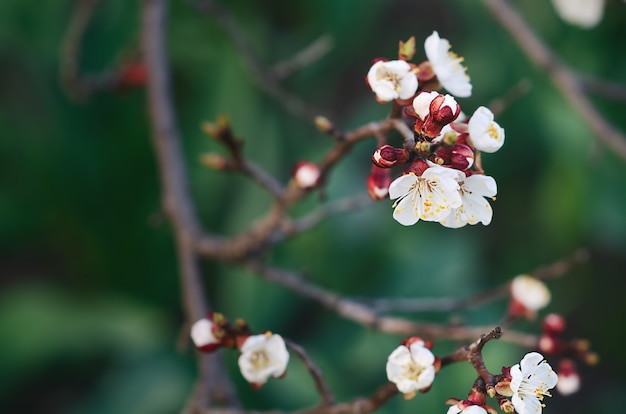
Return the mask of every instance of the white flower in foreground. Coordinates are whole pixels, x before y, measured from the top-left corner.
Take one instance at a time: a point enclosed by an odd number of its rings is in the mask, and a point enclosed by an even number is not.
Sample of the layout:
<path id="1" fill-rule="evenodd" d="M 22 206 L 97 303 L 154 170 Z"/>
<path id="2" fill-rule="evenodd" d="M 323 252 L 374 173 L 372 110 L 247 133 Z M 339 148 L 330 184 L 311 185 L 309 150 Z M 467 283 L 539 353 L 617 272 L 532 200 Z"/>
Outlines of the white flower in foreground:
<path id="1" fill-rule="evenodd" d="M 429 387 L 433 382 L 435 375 L 435 370 L 434 366 L 435 358 L 431 351 L 425 347 L 423 341 L 415 341 L 408 346 L 402 345 L 398 347 L 389 355 L 386 367 L 387 376 L 390 381 L 396 384 L 397 388 L 401 393 L 410 395 L 415 392 Z"/>
<path id="2" fill-rule="evenodd" d="M 469 76 L 465 73 L 465 69 L 461 63 L 464 59 L 458 56 L 450 50 L 450 43 L 445 39 L 440 38 L 435 30 L 426 40 L 424 46 L 426 55 L 439 81 L 444 88 L 453 95 L 460 97 L 467 97 L 471 96 L 472 87 Z"/>
<path id="3" fill-rule="evenodd" d="M 585 28 L 590 28 L 595 26 L 599 23 L 603 16 L 604 0 L 551 0 L 559 16 L 568 23 L 576 25 Z"/>
<path id="4" fill-rule="evenodd" d="M 550 302 L 551 296 L 550 292 L 546 285 L 541 281 L 531 276 L 525 275 L 521 275 L 514 278 L 511 284 L 511 293 L 513 300 L 524 306 L 527 309 L 534 312 L 543 308 Z"/>
<path id="5" fill-rule="evenodd" d="M 419 177 L 412 173 L 401 176 L 392 182 L 389 188 L 389 195 L 391 199 L 398 199 L 393 206 L 395 208 L 393 217 L 401 224 L 406 226 L 414 224 L 421 219 L 427 221 L 440 221 L 448 215 L 451 209 L 461 206 L 461 198 L 458 181 L 464 174 L 457 170 L 437 166 L 426 169 L 424 173 Z"/>
<path id="6" fill-rule="evenodd" d="M 513 392 L 513 395 L 511 400 L 518 414 L 541 414 L 543 405 L 541 402 L 545 396 L 551 396 L 548 390 L 554 388 L 558 381 L 558 377 L 551 367 L 544 359 L 542 355 L 536 352 L 532 352 L 525 355 L 519 364 L 512 366 L 510 372 L 512 377 L 510 386 Z"/>
<path id="7" fill-rule="evenodd" d="M 213 322 L 208 319 L 204 318 L 197 321 L 192 325 L 190 335 L 194 344 L 198 349 L 206 351 L 210 351 L 216 348 L 219 344 L 220 340 L 214 336 L 213 330 L 215 326 Z"/>
<path id="8" fill-rule="evenodd" d="M 477 150 L 489 153 L 495 152 L 503 146 L 505 138 L 504 129 L 494 122 L 494 115 L 488 108 L 481 106 L 474 113 L 471 117 L 468 124 L 468 130 L 471 143 Z"/>
<path id="9" fill-rule="evenodd" d="M 409 99 L 417 92 L 418 80 L 410 65 L 406 61 L 400 60 L 394 60 L 392 61 L 378 61 L 373 64 L 367 75 L 367 80 L 371 89 L 376 95 L 378 101 L 383 102 L 388 102 L 397 99 Z"/>
<path id="10" fill-rule="evenodd" d="M 448 408 L 447 414 L 456 414 L 460 413 L 467 414 L 486 414 L 489 412 L 480 406 L 476 405 L 471 405 L 464 408 L 460 408 L 456 405 L 454 405 Z"/>
<path id="11" fill-rule="evenodd" d="M 465 178 L 459 183 L 462 205 L 456 208 L 451 209 L 450 214 L 441 221 L 442 226 L 453 228 L 459 228 L 468 224 L 473 225 L 480 222 L 484 225 L 490 224 L 493 212 L 489 202 L 483 197 L 494 197 L 497 192 L 497 186 L 495 180 L 489 176 L 475 174 Z"/>
<path id="12" fill-rule="evenodd" d="M 265 383 L 270 376 L 277 377 L 282 376 L 285 372 L 289 358 L 289 354 L 286 348 L 285 342 L 281 336 L 276 334 L 266 333 L 267 334 L 254 335 L 250 336 L 245 340 L 240 349 L 241 353 L 238 360 L 240 370 L 245 379 L 252 384 L 261 385 Z"/>

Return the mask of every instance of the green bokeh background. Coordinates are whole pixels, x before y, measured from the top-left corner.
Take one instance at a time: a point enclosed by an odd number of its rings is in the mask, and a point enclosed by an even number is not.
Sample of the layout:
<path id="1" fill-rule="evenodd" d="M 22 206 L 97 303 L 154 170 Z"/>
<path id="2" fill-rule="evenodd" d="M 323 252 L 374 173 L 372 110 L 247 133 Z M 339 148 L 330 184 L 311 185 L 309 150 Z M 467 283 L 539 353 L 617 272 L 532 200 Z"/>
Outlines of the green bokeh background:
<path id="1" fill-rule="evenodd" d="M 450 230 L 429 222 L 405 229 L 392 220 L 390 201 L 332 218 L 314 230 L 279 246 L 270 259 L 275 264 L 306 271 L 316 283 L 351 296 L 428 297 L 469 295 L 561 257 L 584 245 L 592 258 L 562 279 L 549 282 L 554 298 L 548 309 L 567 315 L 571 335 L 590 339 L 602 359 L 598 367 L 581 367 L 583 390 L 575 396 L 550 399 L 546 413 L 610 412 L 617 394 L 626 387 L 623 326 L 626 253 L 626 162 L 599 144 L 567 103 L 477 1 L 394 1 L 320 0 L 263 2 L 243 0 L 228 4 L 262 61 L 270 65 L 292 55 L 323 34 L 332 36 L 335 48 L 315 64 L 285 81 L 285 86 L 310 104 L 320 108 L 344 130 L 385 117 L 389 107 L 376 103 L 363 80 L 373 57 L 394 57 L 398 40 L 415 35 L 419 43 L 434 30 L 451 41 L 455 51 L 464 57 L 475 89 L 471 98 L 459 100 L 467 113 L 501 96 L 524 78 L 532 85 L 531 91 L 513 102 L 497 120 L 506 130 L 506 145 L 497 153 L 484 156 L 485 168 L 498 182 L 499 191 L 492 225 Z M 161 212 L 158 175 L 151 145 L 144 90 L 104 93 L 85 101 L 70 100 L 60 86 L 58 53 L 75 1 L 2 0 L 0 8 L 0 411 L 10 413 L 172 413 L 180 411 L 196 377 L 194 352 L 179 346 L 183 319 L 172 232 Z M 307 123 L 288 115 L 281 104 L 260 90 L 231 41 L 212 19 L 200 14 L 184 1 L 172 1 L 168 38 L 176 105 L 194 194 L 205 227 L 222 234 L 234 234 L 267 210 L 271 199 L 244 178 L 211 172 L 197 162 L 199 154 L 219 149 L 199 131 L 200 122 L 227 113 L 237 134 L 246 140 L 245 153 L 285 182 L 294 163 L 301 159 L 317 160 L 333 143 Z M 384 360 L 401 338 L 368 330 L 235 267 L 207 263 L 204 267 L 210 300 L 230 318 L 244 317 L 255 330 L 271 329 L 304 345 L 323 370 L 340 399 L 368 394 L 385 381 Z M 626 4 L 609 0 L 601 26 L 587 31 L 562 23 L 546 0 L 515 1 L 531 24 L 562 59 L 578 71 L 626 84 Z M 80 66 L 91 72 L 114 67 L 125 51 L 137 46 L 140 33 L 139 4 L 122 0 L 102 1 L 85 37 Z M 257 409 L 307 407 L 317 402 L 313 384 L 300 362 L 293 357 L 286 380 L 272 381 L 254 393 L 238 374 L 234 351 L 223 355 L 246 407 Z M 445 412 L 444 399 L 465 396 L 473 379 L 471 367 L 459 364 L 441 372 L 430 392 L 407 402 L 397 397 L 381 410 L 388 413 Z M 374 141 L 361 142 L 331 175 L 328 200 L 363 193 Z M 425 314 L 414 318 L 441 321 L 449 317 L 480 325 L 496 324 L 506 304 L 501 302 L 455 315 Z M 492 371 L 517 362 L 526 350 L 501 342 L 489 344 L 484 355 Z M 594 96 L 594 103 L 621 131 L 626 131 L 625 103 Z M 445 342 L 435 344 L 435 353 L 443 355 L 461 344 Z M 313 196 L 294 211 L 299 215 L 321 203 Z M 533 333 L 533 325 L 519 326 Z"/>

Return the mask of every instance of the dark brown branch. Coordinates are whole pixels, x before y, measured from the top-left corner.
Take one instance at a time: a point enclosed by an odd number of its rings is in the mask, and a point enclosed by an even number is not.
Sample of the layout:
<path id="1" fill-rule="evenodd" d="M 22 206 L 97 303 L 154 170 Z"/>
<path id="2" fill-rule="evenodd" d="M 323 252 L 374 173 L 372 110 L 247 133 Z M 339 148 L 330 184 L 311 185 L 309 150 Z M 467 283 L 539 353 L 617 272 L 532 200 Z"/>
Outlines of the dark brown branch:
<path id="1" fill-rule="evenodd" d="M 143 31 L 142 35 L 143 49 L 149 70 L 148 81 L 148 102 L 153 142 L 157 157 L 163 196 L 164 208 L 172 224 L 176 241 L 183 295 L 183 300 L 187 321 L 192 322 L 205 316 L 210 308 L 205 297 L 198 259 L 194 250 L 194 241 L 200 228 L 189 192 L 179 133 L 176 124 L 169 81 L 169 67 L 165 49 L 166 5 L 164 0 L 143 0 Z M 200 379 L 188 408 L 193 412 L 193 407 L 204 406 L 215 403 L 238 405 L 232 386 L 225 376 L 218 354 L 209 355 L 203 354 L 200 357 Z"/>
<path id="2" fill-rule="evenodd" d="M 484 0 L 485 4 L 495 18 L 501 25 L 515 40 L 533 62 L 547 73 L 551 79 L 581 118 L 585 121 L 598 141 L 610 148 L 622 159 L 626 160 L 626 136 L 609 123 L 596 109 L 591 103 L 584 90 L 583 84 L 574 72 L 557 58 L 553 52 L 533 31 L 517 10 L 512 7 L 507 0 Z"/>
<path id="3" fill-rule="evenodd" d="M 321 407 L 325 407 L 335 403 L 335 398 L 326 381 L 321 370 L 313 361 L 303 347 L 300 346 L 291 341 L 286 341 L 287 347 L 300 358 L 311 375 L 321 399 L 320 404 Z"/>
<path id="4" fill-rule="evenodd" d="M 579 77 L 585 90 L 620 102 L 626 102 L 626 85 L 586 75 L 578 74 Z"/>
<path id="5" fill-rule="evenodd" d="M 297 273 L 271 267 L 254 260 L 249 260 L 245 262 L 248 269 L 270 281 L 280 284 L 306 298 L 316 301 L 339 315 L 362 325 L 382 332 L 407 335 L 415 335 L 428 338 L 459 340 L 472 340 L 482 334 L 486 329 L 482 327 L 469 328 L 461 326 L 447 326 L 433 323 L 421 322 L 414 322 L 404 318 L 382 316 L 374 312 L 372 308 L 311 283 Z M 537 341 L 536 336 L 515 332 L 507 332 L 505 340 L 530 347 L 536 346 Z"/>

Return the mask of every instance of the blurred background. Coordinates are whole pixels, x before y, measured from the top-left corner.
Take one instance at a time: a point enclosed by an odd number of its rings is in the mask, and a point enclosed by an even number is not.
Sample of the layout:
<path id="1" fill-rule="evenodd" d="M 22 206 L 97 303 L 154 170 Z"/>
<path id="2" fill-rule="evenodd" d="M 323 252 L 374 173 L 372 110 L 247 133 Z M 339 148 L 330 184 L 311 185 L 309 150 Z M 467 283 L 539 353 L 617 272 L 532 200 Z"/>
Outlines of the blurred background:
<path id="1" fill-rule="evenodd" d="M 472 98 L 459 100 L 466 113 L 503 96 L 523 80 L 531 89 L 511 103 L 496 120 L 506 129 L 506 143 L 500 152 L 484 156 L 485 170 L 496 179 L 499 188 L 492 225 L 450 230 L 432 222 L 404 228 L 392 219 L 391 202 L 384 201 L 331 219 L 313 230 L 281 245 L 272 254 L 271 263 L 307 273 L 315 283 L 354 297 L 461 297 L 493 286 L 587 247 L 590 261 L 549 284 L 554 300 L 542 314 L 558 311 L 568 318 L 568 335 L 589 339 L 601 359 L 596 367 L 581 367 L 582 390 L 569 398 L 557 395 L 548 402 L 547 413 L 608 412 L 626 386 L 623 330 L 626 253 L 626 162 L 601 145 L 541 71 L 537 70 L 479 2 L 455 0 L 433 1 L 282 0 L 221 2 L 231 10 L 261 61 L 269 66 L 291 56 L 321 36 L 332 37 L 333 50 L 284 82 L 285 87 L 346 130 L 386 116 L 390 107 L 378 104 L 363 80 L 374 57 L 395 57 L 398 40 L 417 37 L 417 62 L 424 58 L 421 42 L 434 30 L 451 41 L 454 51 L 463 56 L 474 86 Z M 5 413 L 179 413 L 197 377 L 194 353 L 180 341 L 183 318 L 172 231 L 161 210 L 159 183 L 148 123 L 145 91 L 141 88 L 99 93 L 85 100 L 70 97 L 59 82 L 59 53 L 76 1 L 2 0 L 0 12 L 0 405 Z M 196 204 L 206 228 L 221 234 L 235 234 L 266 211 L 271 199 L 249 180 L 208 170 L 197 161 L 202 153 L 221 150 L 200 132 L 200 123 L 226 113 L 236 133 L 246 140 L 245 153 L 285 183 L 295 162 L 302 159 L 317 160 L 333 143 L 310 124 L 289 114 L 282 103 L 264 93 L 230 38 L 210 16 L 203 15 L 186 1 L 171 1 L 168 37 L 176 105 Z M 255 331 L 271 329 L 303 345 L 322 369 L 340 400 L 370 393 L 385 381 L 385 360 L 402 338 L 365 329 L 234 266 L 204 264 L 209 300 L 228 318 L 244 317 Z M 576 71 L 626 85 L 626 4 L 609 0 L 601 25 L 587 31 L 564 23 L 545 0 L 514 1 L 539 35 Z M 140 47 L 140 2 L 101 0 L 86 31 L 79 64 L 88 74 L 118 67 Z M 235 351 L 223 355 L 246 407 L 292 409 L 312 406 L 318 400 L 311 380 L 299 360 L 292 358 L 285 381 L 271 381 L 258 392 L 253 392 L 237 371 Z M 442 370 L 431 391 L 408 402 L 396 397 L 380 411 L 387 413 L 445 412 L 444 399 L 465 397 L 475 376 L 467 363 Z M 328 201 L 365 192 L 374 140 L 360 143 L 330 176 Z M 416 320 L 444 321 L 451 317 L 475 325 L 497 324 L 507 303 L 501 301 L 454 315 L 426 314 L 408 316 Z M 527 350 L 501 341 L 487 344 L 485 359 L 492 372 L 519 361 Z M 593 103 L 620 131 L 626 131 L 625 102 L 594 94 Z M 444 341 L 435 345 L 434 353 L 444 355 L 462 344 Z M 321 202 L 313 195 L 293 212 L 301 215 Z M 517 329 L 536 332 L 536 324 L 517 325 Z"/>

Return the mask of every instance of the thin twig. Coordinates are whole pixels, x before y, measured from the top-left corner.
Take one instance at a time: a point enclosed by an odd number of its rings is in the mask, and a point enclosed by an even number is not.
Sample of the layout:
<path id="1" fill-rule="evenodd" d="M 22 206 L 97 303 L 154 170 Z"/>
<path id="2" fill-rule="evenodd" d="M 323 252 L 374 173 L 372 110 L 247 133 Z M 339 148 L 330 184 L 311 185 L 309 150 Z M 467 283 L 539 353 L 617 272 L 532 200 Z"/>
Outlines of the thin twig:
<path id="1" fill-rule="evenodd" d="M 380 298 L 372 300 L 360 299 L 354 299 L 360 302 L 366 304 L 379 314 L 391 312 L 403 312 L 407 313 L 430 312 L 452 312 L 475 307 L 506 297 L 509 293 L 509 282 L 496 287 L 465 298 L 418 298 L 414 299 L 408 298 Z M 580 248 L 571 254 L 548 265 L 538 268 L 529 274 L 541 280 L 547 280 L 557 278 L 563 276 L 574 267 L 580 265 L 588 260 L 589 255 L 586 249 Z"/>
<path id="2" fill-rule="evenodd" d="M 305 365 L 308 371 L 311 375 L 321 399 L 320 404 L 323 407 L 331 405 L 335 403 L 335 398 L 326 381 L 321 370 L 313 361 L 303 347 L 291 341 L 286 341 L 287 347 L 301 359 Z"/>
<path id="3" fill-rule="evenodd" d="M 194 248 L 194 241 L 200 228 L 189 190 L 178 130 L 176 123 L 169 82 L 169 67 L 165 49 L 166 6 L 164 0 L 143 0 L 143 23 L 142 44 L 149 70 L 148 81 L 148 102 L 154 148 L 157 156 L 162 188 L 164 208 L 172 224 L 175 236 L 186 317 L 189 322 L 197 320 L 205 316 L 210 308 L 204 293 L 199 264 Z M 227 403 L 237 407 L 238 401 L 231 384 L 226 378 L 218 355 L 200 355 L 200 378 L 189 407 L 198 406 L 206 406 L 213 403 Z"/>
<path id="4" fill-rule="evenodd" d="M 495 18 L 501 25 L 517 42 L 531 60 L 538 66 L 547 72 L 552 81 L 560 90 L 562 94 L 570 103 L 574 109 L 590 128 L 597 140 L 613 150 L 617 155 L 626 161 L 626 136 L 609 123 L 596 109 L 586 95 L 582 82 L 572 70 L 557 58 L 553 51 L 536 35 L 528 24 L 521 16 L 519 12 L 511 6 L 507 0 L 484 0 L 485 4 Z"/>
<path id="5" fill-rule="evenodd" d="M 268 266 L 256 260 L 249 259 L 245 262 L 248 269 L 270 281 L 280 284 L 302 296 L 315 301 L 332 310 L 342 317 L 381 332 L 407 335 L 415 335 L 430 338 L 458 340 L 471 340 L 481 335 L 486 329 L 482 327 L 469 328 L 461 326 L 449 326 L 424 322 L 414 322 L 407 319 L 379 315 L 366 305 L 342 296 L 337 293 L 313 284 L 297 273 Z M 536 344 L 537 338 L 533 335 L 515 332 L 508 332 L 504 340 L 531 347 Z"/>
<path id="6" fill-rule="evenodd" d="M 626 102 L 626 85 L 615 82 L 597 78 L 588 75 L 578 74 L 579 77 L 585 90 L 592 93 L 598 94 L 617 101 Z"/>
<path id="7" fill-rule="evenodd" d="M 280 79 L 284 79 L 309 66 L 319 59 L 322 56 L 330 51 L 334 45 L 333 38 L 329 35 L 322 35 L 309 45 L 290 58 L 277 63 L 272 67 L 271 71 L 275 78 Z"/>
<path id="8" fill-rule="evenodd" d="M 187 0 L 200 11 L 213 18 L 222 28 L 228 35 L 233 42 L 245 64 L 258 86 L 280 103 L 287 112 L 299 118 L 312 123 L 315 117 L 323 113 L 322 111 L 312 106 L 296 95 L 286 90 L 280 83 L 275 75 L 263 65 L 251 45 L 240 26 L 230 12 L 224 7 L 211 0 Z"/>

